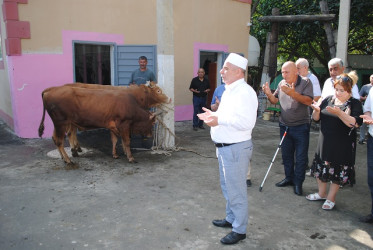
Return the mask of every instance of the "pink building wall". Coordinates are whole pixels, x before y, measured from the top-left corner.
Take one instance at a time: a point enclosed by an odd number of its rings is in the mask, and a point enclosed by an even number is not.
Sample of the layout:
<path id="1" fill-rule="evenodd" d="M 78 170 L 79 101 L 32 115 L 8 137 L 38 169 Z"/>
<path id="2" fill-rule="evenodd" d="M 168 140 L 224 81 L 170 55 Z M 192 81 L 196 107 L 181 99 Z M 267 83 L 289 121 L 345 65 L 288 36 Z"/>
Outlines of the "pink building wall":
<path id="1" fill-rule="evenodd" d="M 193 72 L 196 74 L 193 77 L 197 76 L 197 72 L 199 67 L 200 67 L 199 63 L 200 59 L 200 52 L 201 50 L 205 51 L 222 52 L 228 52 L 228 46 L 226 45 L 215 44 L 201 43 L 196 43 L 194 44 L 193 59 L 194 57 L 193 66 Z M 192 120 L 193 118 L 193 105 L 181 105 L 179 106 L 175 106 L 175 118 L 174 116 L 175 121 L 179 121 Z M 192 99 L 192 93 L 191 95 L 191 101 Z"/>
<path id="2" fill-rule="evenodd" d="M 53 86 L 59 86 L 64 84 L 73 82 L 73 49 L 72 45 L 74 40 L 81 41 L 103 42 L 114 43 L 118 45 L 124 44 L 124 39 L 123 35 L 89 32 L 67 31 L 62 31 L 62 54 L 23 54 L 20 56 L 12 56 L 8 57 L 8 69 L 14 69 L 9 71 L 9 77 L 11 88 L 11 92 L 13 115 L 13 121 L 7 124 L 13 123 L 15 133 L 22 138 L 37 138 L 39 125 L 42 117 L 43 109 L 41 94 L 44 89 Z M 201 50 L 219 52 L 228 52 L 228 46 L 224 45 L 200 43 L 194 43 L 194 60 L 193 64 L 194 72 L 197 72 L 199 65 L 199 54 Z M 193 110 L 193 105 L 181 105 L 175 107 L 175 121 L 192 120 Z M 44 122 L 45 128 L 43 137 L 51 137 L 53 132 L 53 124 L 47 114 Z M 5 119 L 9 120 L 10 118 L 0 114 Z"/>
<path id="3" fill-rule="evenodd" d="M 100 42 L 108 42 L 120 45 L 124 43 L 124 39 L 123 35 L 109 34 L 89 32 L 67 31 L 62 31 L 62 43 L 63 49 L 62 54 L 23 54 L 20 56 L 12 56 L 8 57 L 9 78 L 11 87 L 11 93 L 13 113 L 14 130 L 18 136 L 25 138 L 38 138 L 38 129 L 41 120 L 43 109 L 41 94 L 44 89 L 53 86 L 57 86 L 73 82 L 73 56 L 72 45 L 74 40 Z M 44 123 L 45 129 L 43 137 L 50 137 L 53 132 L 53 125 L 48 115 L 47 115 Z"/>

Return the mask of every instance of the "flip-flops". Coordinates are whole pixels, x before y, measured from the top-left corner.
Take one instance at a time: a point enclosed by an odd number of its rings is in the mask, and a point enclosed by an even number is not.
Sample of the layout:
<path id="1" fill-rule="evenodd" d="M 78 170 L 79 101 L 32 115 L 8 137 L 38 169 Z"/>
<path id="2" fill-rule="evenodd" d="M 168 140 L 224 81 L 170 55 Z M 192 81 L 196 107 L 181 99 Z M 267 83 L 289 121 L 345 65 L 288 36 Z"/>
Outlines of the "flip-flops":
<path id="1" fill-rule="evenodd" d="M 327 199 L 322 197 L 317 193 L 313 193 L 315 194 L 310 194 L 306 196 L 306 199 L 312 201 L 324 200 Z"/>
<path id="2" fill-rule="evenodd" d="M 322 206 L 322 209 L 327 210 L 332 210 L 334 208 L 335 204 L 335 203 L 329 200 L 326 200 Z"/>

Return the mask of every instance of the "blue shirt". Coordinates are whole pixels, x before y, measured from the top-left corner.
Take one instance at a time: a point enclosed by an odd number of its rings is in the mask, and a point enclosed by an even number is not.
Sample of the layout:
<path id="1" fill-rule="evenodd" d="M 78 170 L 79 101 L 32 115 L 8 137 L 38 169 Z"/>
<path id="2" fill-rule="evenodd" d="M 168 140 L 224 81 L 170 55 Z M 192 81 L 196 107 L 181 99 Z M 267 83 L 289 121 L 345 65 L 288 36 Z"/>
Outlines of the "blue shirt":
<path id="1" fill-rule="evenodd" d="M 215 104 L 216 98 L 214 97 L 217 97 L 220 102 L 221 100 L 221 98 L 225 90 L 225 84 L 221 84 L 223 85 L 218 86 L 215 90 L 213 94 L 211 105 L 214 104 Z"/>
<path id="2" fill-rule="evenodd" d="M 147 69 L 144 71 L 139 70 L 141 69 L 136 69 L 136 70 L 132 72 L 131 77 L 129 81 L 129 84 L 134 83 L 138 85 L 142 84 L 146 84 L 147 81 L 151 81 L 156 82 L 156 78 L 154 74 L 151 70 Z"/>

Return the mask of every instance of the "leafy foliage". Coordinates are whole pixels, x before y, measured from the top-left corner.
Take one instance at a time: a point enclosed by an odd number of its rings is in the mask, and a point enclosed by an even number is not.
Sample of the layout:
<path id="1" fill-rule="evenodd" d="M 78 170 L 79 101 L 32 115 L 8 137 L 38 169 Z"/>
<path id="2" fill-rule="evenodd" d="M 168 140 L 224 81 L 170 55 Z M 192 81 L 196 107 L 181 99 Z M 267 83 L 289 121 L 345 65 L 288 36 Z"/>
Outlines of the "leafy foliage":
<path id="1" fill-rule="evenodd" d="M 330 59 L 330 55 L 326 35 L 324 28 L 324 23 L 319 21 L 307 22 L 294 21 L 292 22 L 281 22 L 279 26 L 278 51 L 278 56 L 280 63 L 289 60 L 295 60 L 301 57 L 307 58 L 311 62 L 317 58 L 327 69 L 327 63 Z M 261 56 L 263 59 L 266 40 L 266 34 L 271 31 L 271 24 L 268 22 L 259 22 L 258 18 L 262 16 L 270 16 L 273 8 L 278 8 L 281 15 L 321 14 L 319 0 L 257 0 L 253 3 L 258 3 L 253 14 L 252 12 L 252 21 L 251 34 L 257 38 L 261 46 Z M 350 19 L 350 26 L 348 46 L 348 54 L 373 54 L 373 1 L 351 0 Z M 338 29 L 339 0 L 327 0 L 330 15 L 331 14 L 336 14 L 336 18 L 331 23 L 333 29 Z"/>

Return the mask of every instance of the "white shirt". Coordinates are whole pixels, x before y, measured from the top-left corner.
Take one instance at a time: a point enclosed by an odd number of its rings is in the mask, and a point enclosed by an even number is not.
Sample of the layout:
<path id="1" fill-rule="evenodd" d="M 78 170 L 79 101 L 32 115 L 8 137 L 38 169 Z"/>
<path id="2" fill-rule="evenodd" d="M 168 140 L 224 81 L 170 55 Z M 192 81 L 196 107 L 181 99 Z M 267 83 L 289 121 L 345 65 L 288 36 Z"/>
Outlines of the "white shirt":
<path id="1" fill-rule="evenodd" d="M 316 96 L 321 96 L 321 90 L 318 78 L 312 73 L 310 71 L 307 76 L 307 78 L 309 78 L 313 86 L 313 94 L 314 98 Z"/>
<path id="2" fill-rule="evenodd" d="M 333 78 L 328 78 L 325 82 L 322 91 L 321 98 L 323 98 L 323 99 L 328 96 L 333 95 L 334 97 L 335 93 L 334 85 L 332 79 Z M 360 100 L 360 97 L 357 85 L 355 83 L 352 89 L 352 97 L 356 99 Z"/>
<path id="3" fill-rule="evenodd" d="M 245 82 L 243 78 L 225 86 L 225 91 L 222 96 L 218 110 L 214 113 L 218 116 L 218 125 L 214 127 L 211 127 L 211 138 L 216 143 L 236 143 L 249 140 L 251 139 L 252 130 L 255 126 L 257 114 L 258 102 L 257 96 L 252 87 Z"/>
<path id="4" fill-rule="evenodd" d="M 365 103 L 363 107 L 364 114 L 366 112 L 371 112 L 373 116 L 372 105 L 373 107 L 373 88 L 371 88 L 367 97 L 365 101 Z M 373 136 L 373 125 L 367 125 L 369 126 L 369 130 L 368 131 L 371 136 Z"/>

